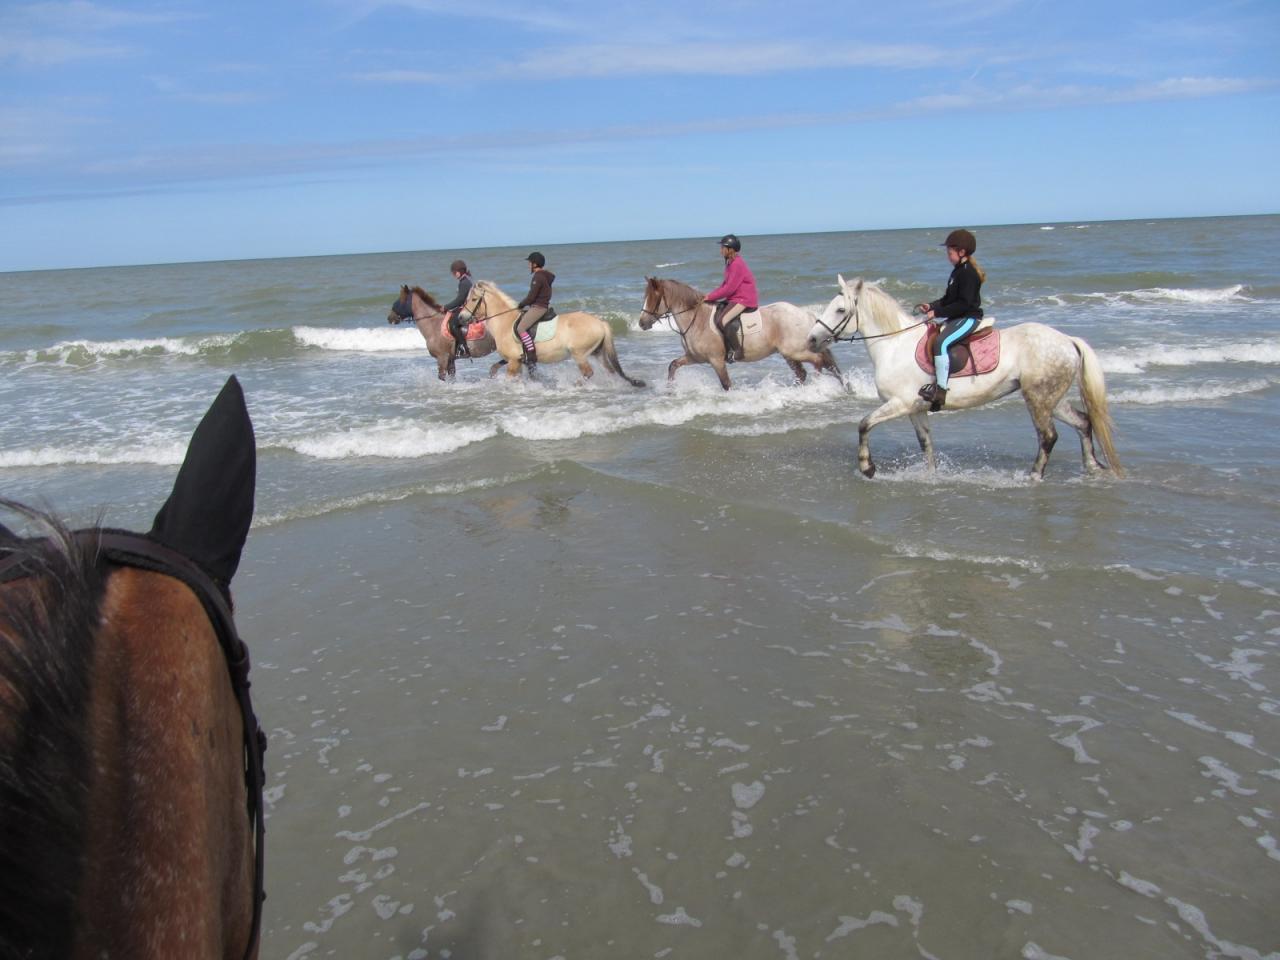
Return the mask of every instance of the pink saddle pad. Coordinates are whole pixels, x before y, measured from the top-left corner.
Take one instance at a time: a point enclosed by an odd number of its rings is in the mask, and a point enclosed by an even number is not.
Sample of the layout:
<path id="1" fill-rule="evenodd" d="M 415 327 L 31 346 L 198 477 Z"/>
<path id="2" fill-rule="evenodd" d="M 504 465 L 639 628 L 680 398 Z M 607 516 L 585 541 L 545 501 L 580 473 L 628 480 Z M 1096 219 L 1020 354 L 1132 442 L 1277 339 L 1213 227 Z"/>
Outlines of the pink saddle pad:
<path id="1" fill-rule="evenodd" d="M 984 337 L 968 342 L 966 360 L 962 369 L 950 371 L 950 377 L 962 377 L 988 373 L 998 365 L 1000 357 L 1000 330 L 996 328 Z M 927 327 L 916 345 L 915 359 L 924 372 L 933 375 L 935 371 L 932 357 L 927 351 L 926 343 L 930 332 Z"/>
<path id="2" fill-rule="evenodd" d="M 475 321 L 467 325 L 465 339 L 468 341 L 478 340 L 484 337 L 486 330 L 485 321 Z M 441 332 L 444 337 L 452 338 L 452 334 L 449 328 L 447 320 L 441 320 Z"/>

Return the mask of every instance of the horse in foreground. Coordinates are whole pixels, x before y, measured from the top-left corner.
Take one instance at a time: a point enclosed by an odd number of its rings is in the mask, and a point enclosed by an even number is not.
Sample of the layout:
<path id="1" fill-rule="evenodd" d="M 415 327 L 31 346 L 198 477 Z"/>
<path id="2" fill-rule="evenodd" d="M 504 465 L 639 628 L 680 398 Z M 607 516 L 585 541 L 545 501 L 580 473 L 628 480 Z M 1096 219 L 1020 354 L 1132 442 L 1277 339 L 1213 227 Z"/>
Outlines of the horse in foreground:
<path id="1" fill-rule="evenodd" d="M 606 368 L 635 387 L 645 387 L 644 381 L 626 375 L 620 363 L 609 324 L 597 315 L 580 311 L 558 314 L 553 321 L 542 321 L 537 325 L 556 323 L 555 332 L 549 339 L 536 340 L 537 363 L 559 362 L 572 357 L 584 379 L 590 379 L 595 372 L 588 358 L 594 356 L 602 358 Z M 477 320 L 485 321 L 508 368 L 508 376 L 518 376 L 523 366 L 523 349 L 514 327 L 518 318 L 518 308 L 510 297 L 489 281 L 479 281 L 474 284 L 464 308 Z"/>
<path id="2" fill-rule="evenodd" d="M 1085 471 L 1094 473 L 1105 468 L 1096 455 L 1093 442 L 1095 435 L 1114 474 L 1123 475 L 1112 441 L 1112 428 L 1101 365 L 1086 341 L 1065 334 L 1049 326 L 1035 322 L 1013 325 L 1001 331 L 999 361 L 991 371 L 970 377 L 953 373 L 945 407 L 949 409 L 971 409 L 1021 389 L 1038 437 L 1039 446 L 1030 476 L 1041 480 L 1058 434 L 1053 422 L 1055 418 L 1075 428 L 1079 434 Z M 864 340 L 874 367 L 874 379 L 883 404 L 861 420 L 859 427 L 859 470 L 869 478 L 876 470 L 869 451 L 869 431 L 880 423 L 908 415 L 930 468 L 937 465 L 927 417 L 928 403 L 917 396 L 921 386 L 932 379 L 915 359 L 920 337 L 907 332 L 919 326 L 893 298 L 874 284 L 858 279 L 851 284 L 839 277 L 841 292 L 833 298 L 808 335 L 810 349 L 817 350 L 843 337 Z M 1084 410 L 1067 401 L 1067 391 L 1078 379 Z"/>
<path id="3" fill-rule="evenodd" d="M 456 373 L 455 358 L 456 343 L 447 328 L 444 311 L 434 297 L 420 287 L 402 285 L 399 297 L 393 303 L 387 319 L 390 324 L 398 324 L 406 320 L 413 320 L 426 342 L 427 349 L 438 365 L 438 378 L 442 381 L 453 379 Z M 467 345 L 472 357 L 479 358 L 489 355 L 497 348 L 494 339 L 485 323 L 474 340 L 468 332 Z M 496 372 L 496 365 L 490 368 L 490 377 Z"/>
<path id="4" fill-rule="evenodd" d="M 230 378 L 194 434 L 172 491 L 147 535 L 95 528 L 72 532 L 52 518 L 5 500 L 0 505 L 45 534 L 26 540 L 0 524 L 0 957 L 252 960 L 258 956 L 262 875 L 262 738 L 248 697 L 248 653 L 234 630 L 228 592 L 252 518 L 255 476 L 254 437 L 239 384 Z"/>
<path id="5" fill-rule="evenodd" d="M 673 279 L 646 278 L 646 291 L 639 322 L 642 329 L 649 330 L 661 319 L 667 318 L 681 338 L 685 353 L 669 363 L 668 381 L 673 379 L 678 369 L 691 363 L 708 363 L 712 365 L 724 390 L 730 389 L 731 383 L 726 366 L 724 339 L 713 324 L 714 306 L 704 301 L 703 295 L 689 285 Z M 811 363 L 818 373 L 827 372 L 843 381 L 843 375 L 827 345 L 812 347 L 807 336 L 812 326 L 812 315 L 798 306 L 783 301 L 762 306 L 754 314 L 741 314 L 744 362 L 754 362 L 778 353 L 783 356 L 798 382 L 804 383 L 807 375 L 802 363 Z"/>

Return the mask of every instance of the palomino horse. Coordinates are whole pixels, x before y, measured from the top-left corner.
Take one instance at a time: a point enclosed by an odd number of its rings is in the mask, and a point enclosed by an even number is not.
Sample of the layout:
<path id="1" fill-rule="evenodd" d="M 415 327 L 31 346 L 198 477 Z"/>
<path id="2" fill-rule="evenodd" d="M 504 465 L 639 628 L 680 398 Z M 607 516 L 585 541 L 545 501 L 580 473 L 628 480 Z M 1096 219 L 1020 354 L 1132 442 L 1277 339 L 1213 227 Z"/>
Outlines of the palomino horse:
<path id="1" fill-rule="evenodd" d="M 0 958 L 200 958 L 204 960 L 252 960 L 258 956 L 263 861 L 261 736 L 248 696 L 248 656 L 231 619 L 228 585 L 237 567 L 254 508 L 255 437 L 235 377 L 229 380 L 196 431 L 172 491 L 147 535 L 95 528 L 72 533 L 52 517 L 0 500 L 46 535 L 24 540 L 0 524 Z"/>
<path id="2" fill-rule="evenodd" d="M 428 350 L 438 365 L 438 378 L 443 381 L 455 377 L 455 341 L 444 326 L 444 315 L 440 305 L 428 292 L 417 286 L 402 285 L 399 297 L 393 304 L 387 319 L 390 324 L 398 324 L 404 320 L 413 319 L 426 342 Z M 495 342 L 486 325 L 484 335 L 476 340 L 468 340 L 468 348 L 473 358 L 485 357 L 495 351 Z M 490 368 L 490 376 L 495 374 L 498 364 Z"/>
<path id="3" fill-rule="evenodd" d="M 978 376 L 952 377 L 945 404 L 948 409 L 969 409 L 1021 390 L 1039 439 L 1039 449 L 1031 470 L 1032 478 L 1042 479 L 1049 455 L 1057 439 L 1054 417 L 1079 431 L 1084 467 L 1089 474 L 1104 468 L 1095 454 L 1093 439 L 1095 434 L 1115 475 L 1123 474 L 1111 438 L 1112 424 L 1108 410 L 1103 373 L 1095 353 L 1085 341 L 1039 323 L 1024 323 L 1001 329 L 1000 358 L 994 370 Z M 926 415 L 929 405 L 917 395 L 920 387 L 931 379 L 914 360 L 919 333 L 907 332 L 919 327 L 893 298 L 874 284 L 858 279 L 850 284 L 839 276 L 841 292 L 832 299 L 809 335 L 810 348 L 816 350 L 849 333 L 848 340 L 864 339 L 873 364 L 875 383 L 883 404 L 859 422 L 859 469 L 870 478 L 876 469 L 869 452 L 869 431 L 879 424 L 907 414 L 931 469 L 937 465 Z M 1084 410 L 1071 405 L 1065 396 L 1077 377 Z"/>
<path id="4" fill-rule="evenodd" d="M 646 292 L 639 322 L 643 330 L 651 329 L 660 319 L 667 318 L 681 337 L 685 353 L 671 362 L 668 368 L 668 380 L 673 380 L 677 370 L 690 363 L 711 363 L 725 391 L 730 388 L 731 382 L 726 367 L 724 340 L 712 322 L 714 307 L 704 301 L 702 294 L 688 285 L 673 279 L 646 278 Z M 802 363 L 811 363 L 818 373 L 827 372 L 843 381 L 841 372 L 827 345 L 812 349 L 807 340 L 813 319 L 810 313 L 790 303 L 778 302 L 762 306 L 756 314 L 743 314 L 743 360 L 749 362 L 763 359 L 775 353 L 783 355 L 798 382 L 804 383 L 807 377 Z"/>
<path id="5" fill-rule="evenodd" d="M 576 311 L 557 315 L 555 335 L 536 344 L 536 356 L 539 363 L 557 362 L 572 357 L 584 378 L 591 378 L 595 372 L 588 358 L 592 356 L 601 357 L 609 370 L 636 387 L 645 387 L 644 381 L 630 377 L 624 373 L 617 355 L 610 326 L 605 320 L 591 313 Z M 498 351 L 507 363 L 509 376 L 518 376 L 523 365 L 523 349 L 514 328 L 519 310 L 512 299 L 491 282 L 479 281 L 473 286 L 465 307 L 477 320 L 484 320 L 495 339 Z"/>

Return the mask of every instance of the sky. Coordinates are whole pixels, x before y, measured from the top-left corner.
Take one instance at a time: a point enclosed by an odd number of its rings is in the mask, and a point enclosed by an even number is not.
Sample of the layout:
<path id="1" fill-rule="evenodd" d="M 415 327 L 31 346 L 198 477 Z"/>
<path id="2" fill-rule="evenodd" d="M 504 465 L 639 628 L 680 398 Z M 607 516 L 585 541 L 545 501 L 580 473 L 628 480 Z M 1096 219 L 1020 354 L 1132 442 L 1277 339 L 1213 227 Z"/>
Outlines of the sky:
<path id="1" fill-rule="evenodd" d="M 601 0 L 259 0 L 252 2 L 0 2 L 0 271 L 106 265 L 699 236 L 1267 213 L 1280 212 L 1280 7 L 1278 0 L 1110 0 L 898 0 L 692 0 L 610 4 Z"/>

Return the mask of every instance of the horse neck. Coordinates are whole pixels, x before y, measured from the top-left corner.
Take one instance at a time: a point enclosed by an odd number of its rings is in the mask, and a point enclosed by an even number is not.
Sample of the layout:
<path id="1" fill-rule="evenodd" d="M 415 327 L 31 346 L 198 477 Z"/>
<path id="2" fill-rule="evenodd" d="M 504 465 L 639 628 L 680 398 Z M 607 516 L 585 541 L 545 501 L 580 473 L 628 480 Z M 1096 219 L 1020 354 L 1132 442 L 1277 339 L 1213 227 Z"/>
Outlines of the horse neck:
<path id="1" fill-rule="evenodd" d="M 414 319 L 423 319 L 430 320 L 440 315 L 441 311 L 431 303 L 414 291 L 411 295 L 411 303 Z"/>
<path id="2" fill-rule="evenodd" d="M 662 280 L 665 305 L 673 313 L 678 329 L 691 333 L 695 325 L 702 326 L 709 326 L 714 308 L 703 300 L 695 289 L 683 282 L 672 280 Z"/>
<path id="3" fill-rule="evenodd" d="M 859 326 L 864 335 L 882 337 L 906 329 L 910 324 L 910 317 L 904 313 L 896 301 L 877 288 L 868 287 L 864 289 L 859 299 L 858 310 Z"/>
<path id="4" fill-rule="evenodd" d="M 472 294 L 477 309 L 483 304 L 483 311 L 479 313 L 473 308 L 472 312 L 478 319 L 486 321 L 488 330 L 498 344 L 515 340 L 514 328 L 515 318 L 515 302 L 503 292 L 493 285 L 485 283 L 476 285 Z"/>

